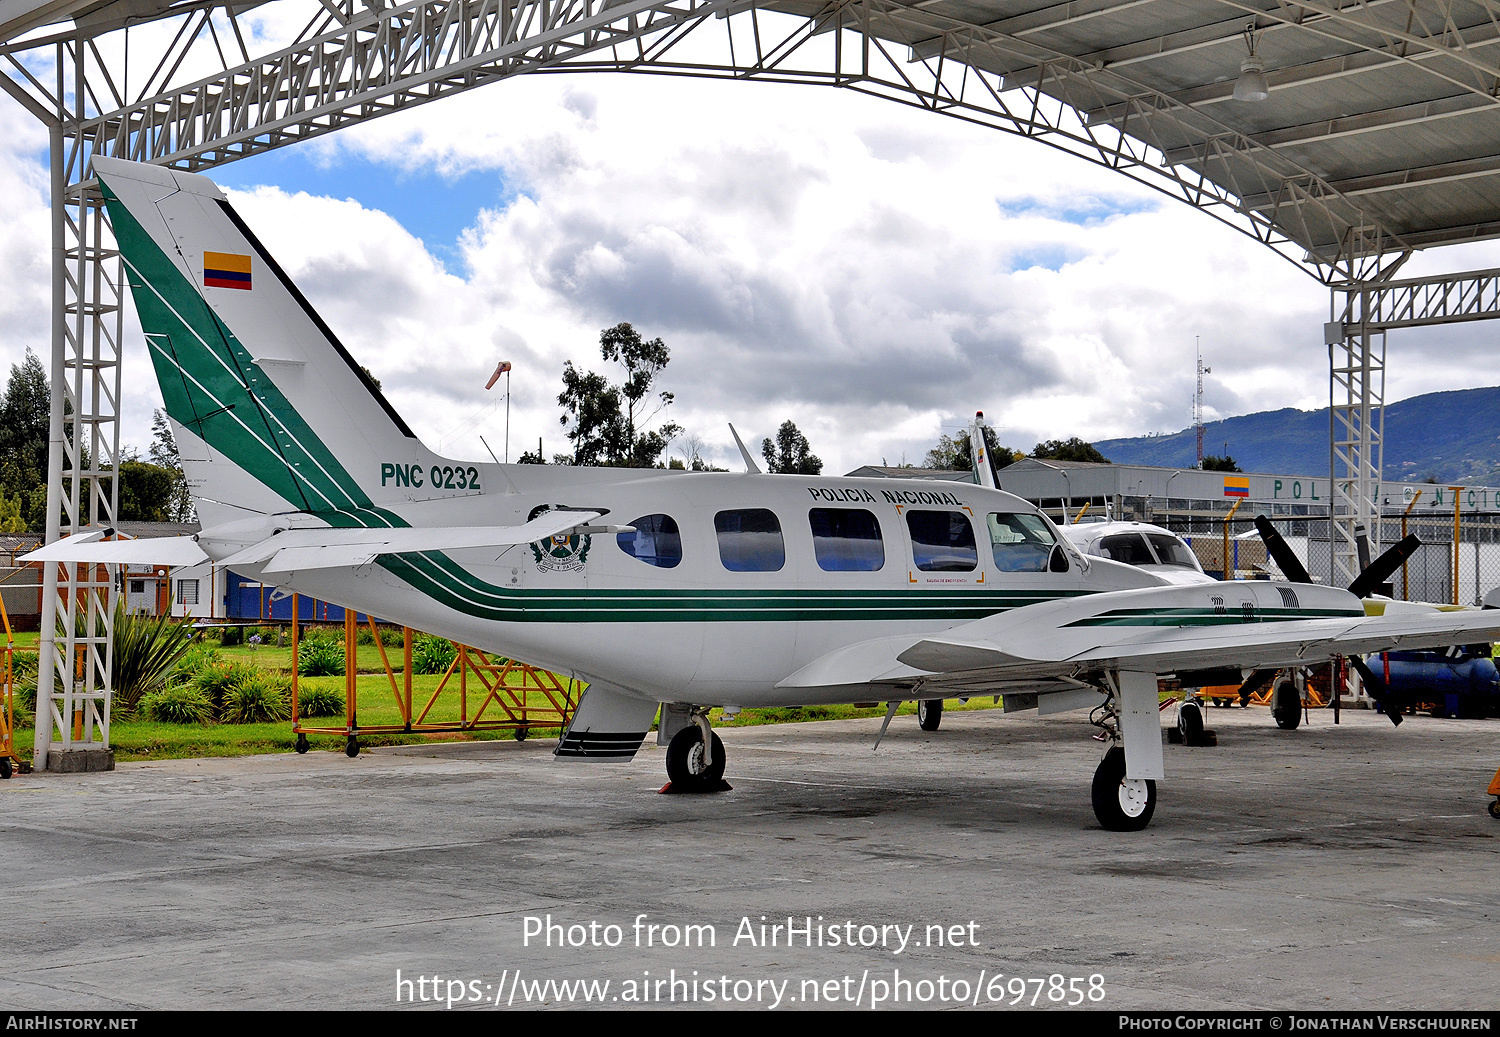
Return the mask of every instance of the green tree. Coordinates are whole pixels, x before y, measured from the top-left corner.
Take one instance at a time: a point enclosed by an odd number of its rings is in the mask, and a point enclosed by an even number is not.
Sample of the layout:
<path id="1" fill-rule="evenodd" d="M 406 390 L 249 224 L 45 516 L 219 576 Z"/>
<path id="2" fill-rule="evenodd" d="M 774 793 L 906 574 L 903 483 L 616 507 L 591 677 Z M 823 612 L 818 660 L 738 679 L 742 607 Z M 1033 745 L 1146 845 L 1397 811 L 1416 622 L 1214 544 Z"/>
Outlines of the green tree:
<path id="1" fill-rule="evenodd" d="M 596 372 L 580 372 L 568 360 L 563 373 L 564 388 L 557 401 L 568 411 L 560 418 L 575 449 L 569 463 L 580 465 L 608 465 L 628 467 L 652 467 L 673 438 L 682 430 L 672 422 L 650 431 L 644 428 L 675 399 L 671 392 L 651 390 L 654 382 L 670 360 L 669 349 L 660 338 L 647 341 L 627 322 L 601 331 L 600 346 L 603 359 L 623 365 L 627 375 L 622 385 L 615 385 Z"/>
<path id="2" fill-rule="evenodd" d="M 943 434 L 934 448 L 928 451 L 921 467 L 929 469 L 956 471 L 969 471 L 973 470 L 970 435 L 966 430 L 956 438 Z M 1020 454 L 1000 444 L 994 430 L 986 425 L 984 432 L 986 442 L 997 469 L 1006 467 L 1019 458 Z"/>
<path id="3" fill-rule="evenodd" d="M 12 534 L 26 532 L 27 524 L 22 513 L 21 501 L 17 498 L 6 498 L 0 494 L 0 534 Z"/>
<path id="4" fill-rule="evenodd" d="M 180 460 L 180 454 L 169 424 L 163 412 L 158 408 L 153 415 L 153 441 L 149 451 L 151 463 L 172 473 L 173 479 L 166 511 L 168 521 L 183 522 L 193 521 L 196 515 Z"/>
<path id="5" fill-rule="evenodd" d="M 22 363 L 12 366 L 3 397 L 0 401 L 0 494 L 19 505 L 26 529 L 39 532 L 45 525 L 46 483 L 50 422 L 50 389 L 46 372 L 33 352 L 28 348 Z"/>
<path id="6" fill-rule="evenodd" d="M 1202 470 L 1209 471 L 1232 472 L 1243 472 L 1232 456 L 1226 455 L 1222 457 L 1211 455 L 1203 457 Z"/>
<path id="7" fill-rule="evenodd" d="M 174 491 L 181 473 L 147 462 L 128 460 L 119 464 L 120 486 L 118 518 L 122 521 L 164 522 L 173 520 Z"/>
<path id="8" fill-rule="evenodd" d="M 1091 444 L 1075 436 L 1065 440 L 1050 440 L 1037 444 L 1031 456 L 1039 459 L 1104 463 L 1110 462 Z"/>
<path id="9" fill-rule="evenodd" d="M 787 420 L 780 427 L 774 442 L 769 438 L 763 439 L 762 452 L 771 473 L 785 474 L 819 475 L 822 470 L 822 461 L 811 453 L 809 441 L 791 420 Z"/>

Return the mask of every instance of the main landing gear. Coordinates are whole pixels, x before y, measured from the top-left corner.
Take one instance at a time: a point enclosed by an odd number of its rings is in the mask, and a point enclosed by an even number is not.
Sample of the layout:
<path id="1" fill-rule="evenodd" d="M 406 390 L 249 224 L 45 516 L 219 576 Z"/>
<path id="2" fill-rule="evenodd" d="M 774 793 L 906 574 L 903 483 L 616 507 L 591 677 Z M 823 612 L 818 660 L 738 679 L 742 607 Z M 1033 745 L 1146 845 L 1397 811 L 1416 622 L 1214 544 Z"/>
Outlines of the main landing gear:
<path id="1" fill-rule="evenodd" d="M 919 725 L 922 730 L 931 732 L 939 729 L 943 713 L 943 700 L 939 699 L 919 700 L 917 704 L 917 714 Z"/>
<path id="2" fill-rule="evenodd" d="M 669 780 L 666 792 L 695 794 L 726 791 L 732 788 L 723 778 L 726 760 L 724 747 L 719 737 L 709 726 L 706 709 L 693 712 L 692 722 L 670 739 L 666 755 L 666 768 Z"/>
<path id="3" fill-rule="evenodd" d="M 1285 730 L 1294 730 L 1298 728 L 1303 718 L 1304 708 L 1302 699 L 1301 672 L 1294 674 L 1284 674 L 1278 677 L 1273 685 L 1272 699 L 1272 715 L 1278 728 Z"/>

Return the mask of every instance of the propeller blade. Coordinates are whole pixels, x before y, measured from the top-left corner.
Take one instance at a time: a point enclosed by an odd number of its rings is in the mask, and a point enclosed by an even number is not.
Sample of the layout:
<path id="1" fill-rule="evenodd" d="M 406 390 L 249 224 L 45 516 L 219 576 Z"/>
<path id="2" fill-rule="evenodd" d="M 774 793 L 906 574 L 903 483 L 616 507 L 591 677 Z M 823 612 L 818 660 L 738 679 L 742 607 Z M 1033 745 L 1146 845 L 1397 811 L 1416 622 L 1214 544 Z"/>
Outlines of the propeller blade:
<path id="1" fill-rule="evenodd" d="M 1259 670 L 1252 673 L 1239 690 L 1239 698 L 1242 707 L 1247 705 L 1252 694 L 1272 681 L 1278 671 L 1274 670 Z"/>
<path id="2" fill-rule="evenodd" d="M 1312 579 L 1300 561 L 1281 535 L 1272 525 L 1266 516 L 1258 515 L 1255 520 L 1256 527 L 1270 554 L 1289 582 L 1300 583 L 1313 583 Z"/>
<path id="3" fill-rule="evenodd" d="M 1420 547 L 1422 541 L 1414 534 L 1410 534 L 1384 553 L 1361 572 L 1349 586 L 1349 592 L 1359 598 L 1365 598 L 1392 575 L 1398 567 Z"/>
<path id="4" fill-rule="evenodd" d="M 1370 697 L 1376 701 L 1395 726 L 1399 726 L 1402 721 L 1400 710 L 1394 704 L 1383 681 L 1377 677 L 1360 656 L 1351 655 L 1346 657 L 1347 661 L 1358 671 Z"/>
<path id="5" fill-rule="evenodd" d="M 1370 566 L 1371 562 L 1369 551 L 1369 542 L 1366 527 L 1358 523 L 1354 528 L 1357 559 L 1362 572 Z"/>

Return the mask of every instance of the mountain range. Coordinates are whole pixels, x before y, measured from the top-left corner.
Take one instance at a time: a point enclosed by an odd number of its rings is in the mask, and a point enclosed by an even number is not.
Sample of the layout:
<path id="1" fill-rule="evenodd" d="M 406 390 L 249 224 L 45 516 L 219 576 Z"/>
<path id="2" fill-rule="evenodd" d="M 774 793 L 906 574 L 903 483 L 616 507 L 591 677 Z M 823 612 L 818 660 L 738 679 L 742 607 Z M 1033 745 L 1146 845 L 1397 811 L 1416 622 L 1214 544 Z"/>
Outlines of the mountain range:
<path id="1" fill-rule="evenodd" d="M 1412 482 L 1429 481 L 1478 485 L 1500 485 L 1500 386 L 1424 394 L 1385 405 L 1383 474 L 1386 479 Z M 1205 424 L 1204 451 L 1207 456 L 1227 452 L 1245 472 L 1324 475 L 1329 471 L 1329 410 L 1305 411 L 1289 408 L 1234 417 Z M 1188 468 L 1195 464 L 1196 438 L 1193 427 L 1176 433 L 1096 442 L 1095 447 L 1112 462 Z"/>

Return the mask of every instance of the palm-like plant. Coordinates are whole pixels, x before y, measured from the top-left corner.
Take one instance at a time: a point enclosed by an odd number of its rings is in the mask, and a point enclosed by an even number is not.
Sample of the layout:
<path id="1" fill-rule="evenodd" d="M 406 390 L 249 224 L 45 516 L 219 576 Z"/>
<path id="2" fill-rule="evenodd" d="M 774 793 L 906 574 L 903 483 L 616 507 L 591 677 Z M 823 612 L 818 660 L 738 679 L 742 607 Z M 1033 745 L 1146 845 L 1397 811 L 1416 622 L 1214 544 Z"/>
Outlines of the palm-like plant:
<path id="1" fill-rule="evenodd" d="M 125 709 L 133 708 L 142 696 L 162 687 L 177 661 L 187 650 L 195 635 L 190 619 L 174 620 L 169 616 L 132 615 L 122 605 L 115 610 L 112 678 L 116 704 Z"/>

